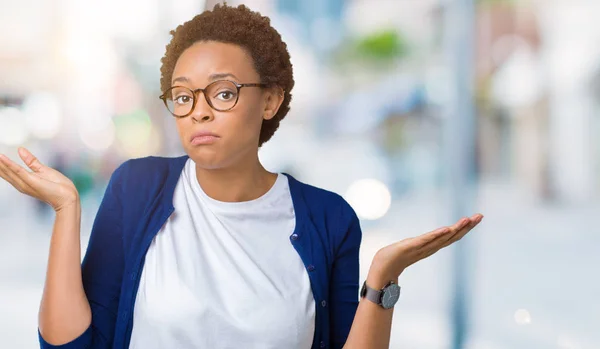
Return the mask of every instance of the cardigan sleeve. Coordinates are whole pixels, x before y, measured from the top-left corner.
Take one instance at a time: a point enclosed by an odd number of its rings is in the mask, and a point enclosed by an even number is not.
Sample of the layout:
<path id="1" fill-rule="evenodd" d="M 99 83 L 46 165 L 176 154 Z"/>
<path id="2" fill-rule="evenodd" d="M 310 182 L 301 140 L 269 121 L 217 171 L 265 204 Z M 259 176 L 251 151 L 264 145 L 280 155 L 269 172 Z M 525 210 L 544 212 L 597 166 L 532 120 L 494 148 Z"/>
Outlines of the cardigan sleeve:
<path id="1" fill-rule="evenodd" d="M 344 345 L 349 333 L 359 302 L 359 251 L 362 238 L 362 233 L 359 220 L 355 212 L 349 204 L 345 202 L 342 206 L 341 222 L 340 226 L 344 227 L 344 235 L 337 249 L 333 263 L 330 285 L 330 334 L 331 348 L 336 349 L 341 349 Z"/>
<path id="2" fill-rule="evenodd" d="M 115 170 L 110 179 L 93 224 L 87 249 L 81 266 L 82 272 L 83 287 L 91 308 L 92 318 L 90 326 L 80 335 L 67 343 L 59 345 L 52 345 L 43 338 L 38 327 L 38 337 L 41 349 L 91 349 L 110 348 L 112 344 L 117 316 L 124 265 L 124 255 L 122 239 L 122 211 L 121 201 L 123 174 L 126 169 L 127 161 Z"/>

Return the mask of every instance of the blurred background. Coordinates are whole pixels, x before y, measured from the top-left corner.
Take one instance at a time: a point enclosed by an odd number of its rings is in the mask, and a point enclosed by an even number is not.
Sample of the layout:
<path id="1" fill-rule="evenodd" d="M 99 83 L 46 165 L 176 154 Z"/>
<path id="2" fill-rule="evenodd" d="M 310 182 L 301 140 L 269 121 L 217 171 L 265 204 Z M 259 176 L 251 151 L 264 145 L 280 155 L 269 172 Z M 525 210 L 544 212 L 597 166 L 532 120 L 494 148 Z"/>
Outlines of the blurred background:
<path id="1" fill-rule="evenodd" d="M 287 172 L 301 180 L 342 194 L 359 214 L 364 233 L 361 251 L 361 281 L 366 277 L 374 252 L 387 244 L 450 224 L 462 216 L 481 211 L 486 217 L 480 226 L 457 244 L 409 268 L 401 277 L 402 295 L 394 314 L 391 348 L 431 349 L 600 348 L 600 232 L 596 215 L 600 213 L 600 1 L 592 0 L 249 0 L 227 2 L 231 5 L 243 3 L 269 17 L 290 48 L 295 78 L 292 108 L 273 139 L 259 151 L 266 169 Z M 159 99 L 159 64 L 172 29 L 218 2 L 209 0 L 115 0 L 93 1 L 59 0 L 0 1 L 0 152 L 17 161 L 17 146 L 26 146 L 48 165 L 59 169 L 75 182 L 82 197 L 82 251 L 87 245 L 91 225 L 111 172 L 126 159 L 152 155 L 183 156 L 174 121 Z M 0 341 L 8 348 L 37 348 L 37 313 L 43 285 L 53 218 L 52 209 L 23 195 L 2 181 L 0 185 Z"/>

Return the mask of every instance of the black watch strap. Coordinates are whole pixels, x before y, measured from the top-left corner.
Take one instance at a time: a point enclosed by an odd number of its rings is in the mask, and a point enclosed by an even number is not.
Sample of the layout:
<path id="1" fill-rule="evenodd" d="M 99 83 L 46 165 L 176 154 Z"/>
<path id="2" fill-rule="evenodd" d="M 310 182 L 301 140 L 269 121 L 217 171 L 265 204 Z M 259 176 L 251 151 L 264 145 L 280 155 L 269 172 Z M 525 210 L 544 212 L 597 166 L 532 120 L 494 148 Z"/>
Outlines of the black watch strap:
<path id="1" fill-rule="evenodd" d="M 361 298 L 366 298 L 370 301 L 386 309 L 390 309 L 395 305 L 398 300 L 400 293 L 400 287 L 393 279 L 380 290 L 372 288 L 368 286 L 365 280 L 361 289 L 360 294 Z"/>
<path id="2" fill-rule="evenodd" d="M 361 290 L 360 294 L 361 298 L 365 298 L 376 304 L 381 305 L 381 296 L 383 291 L 372 288 L 371 287 L 367 285 L 366 280 L 365 280 L 361 289 Z"/>

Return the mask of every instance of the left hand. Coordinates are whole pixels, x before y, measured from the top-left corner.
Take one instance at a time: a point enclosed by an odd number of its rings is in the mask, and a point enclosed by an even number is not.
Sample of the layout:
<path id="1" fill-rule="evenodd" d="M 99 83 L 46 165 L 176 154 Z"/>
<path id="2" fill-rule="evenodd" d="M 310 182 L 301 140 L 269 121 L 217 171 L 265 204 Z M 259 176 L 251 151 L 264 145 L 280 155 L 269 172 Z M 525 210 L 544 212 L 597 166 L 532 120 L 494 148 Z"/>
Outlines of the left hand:
<path id="1" fill-rule="evenodd" d="M 412 238 L 408 238 L 384 247 L 379 250 L 376 254 L 371 265 L 367 282 L 371 288 L 381 288 L 391 280 L 397 280 L 398 276 L 408 267 L 418 261 L 428 257 L 445 247 L 459 240 L 477 225 L 483 219 L 483 215 L 476 214 L 472 216 L 463 218 L 453 225 L 448 227 L 442 227 L 428 233 Z"/>

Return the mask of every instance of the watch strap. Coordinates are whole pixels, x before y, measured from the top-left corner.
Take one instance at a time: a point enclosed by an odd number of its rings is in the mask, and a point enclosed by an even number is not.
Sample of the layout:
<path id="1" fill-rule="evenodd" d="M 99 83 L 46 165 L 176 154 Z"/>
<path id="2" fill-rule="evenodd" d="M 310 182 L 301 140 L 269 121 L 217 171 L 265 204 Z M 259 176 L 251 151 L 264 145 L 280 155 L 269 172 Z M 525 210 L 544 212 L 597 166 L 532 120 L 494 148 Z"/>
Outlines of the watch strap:
<path id="1" fill-rule="evenodd" d="M 363 284 L 362 290 L 361 293 L 361 297 L 365 298 L 376 304 L 381 305 L 381 297 L 383 290 L 379 290 L 372 288 L 366 284 L 366 279 Z"/>

